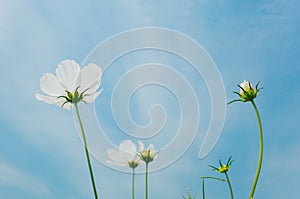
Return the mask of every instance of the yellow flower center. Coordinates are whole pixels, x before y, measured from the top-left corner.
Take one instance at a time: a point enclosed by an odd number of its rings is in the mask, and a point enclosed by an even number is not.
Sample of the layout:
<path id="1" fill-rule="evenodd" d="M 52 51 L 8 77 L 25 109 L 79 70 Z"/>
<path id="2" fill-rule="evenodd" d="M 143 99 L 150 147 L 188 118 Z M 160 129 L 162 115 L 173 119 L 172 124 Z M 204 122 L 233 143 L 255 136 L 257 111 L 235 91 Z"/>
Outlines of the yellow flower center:
<path id="1" fill-rule="evenodd" d="M 133 169 L 137 167 L 139 165 L 137 161 L 128 161 L 128 163 L 129 167 L 133 168 Z"/>
<path id="2" fill-rule="evenodd" d="M 153 153 L 151 153 L 150 149 L 146 149 L 148 150 L 144 150 L 141 154 L 141 158 L 144 162 L 148 163 L 152 161 L 153 161 L 155 154 Z"/>
<path id="3" fill-rule="evenodd" d="M 217 170 L 221 173 L 227 172 L 230 168 L 230 166 L 228 165 L 223 165 Z"/>

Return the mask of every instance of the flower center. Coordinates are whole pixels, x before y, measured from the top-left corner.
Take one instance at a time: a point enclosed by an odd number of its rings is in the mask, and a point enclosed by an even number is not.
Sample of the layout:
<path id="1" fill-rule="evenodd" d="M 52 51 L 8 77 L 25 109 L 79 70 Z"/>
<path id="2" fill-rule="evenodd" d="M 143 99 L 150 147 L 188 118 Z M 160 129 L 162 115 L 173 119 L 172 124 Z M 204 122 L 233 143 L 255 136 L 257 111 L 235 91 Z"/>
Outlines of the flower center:
<path id="1" fill-rule="evenodd" d="M 77 103 L 82 102 L 86 103 L 83 98 L 87 95 L 85 94 L 84 93 L 88 90 L 86 90 L 81 93 L 78 92 L 78 90 L 80 87 L 79 85 L 74 92 L 71 92 L 66 90 L 66 95 L 58 96 L 58 98 L 64 98 L 65 100 L 63 104 L 62 103 L 62 108 L 65 104 L 69 103 L 74 104 L 79 104 Z"/>
<path id="2" fill-rule="evenodd" d="M 148 163 L 152 161 L 153 161 L 155 155 L 153 154 L 155 153 L 151 153 L 150 149 L 146 150 L 144 150 L 141 154 L 141 158 L 144 162 Z"/>
<path id="3" fill-rule="evenodd" d="M 129 168 L 130 167 L 133 169 L 137 167 L 139 165 L 138 162 L 134 161 L 128 161 Z"/>
<path id="4" fill-rule="evenodd" d="M 228 165 L 223 165 L 218 169 L 220 173 L 222 173 L 227 172 L 230 168 L 230 166 Z"/>

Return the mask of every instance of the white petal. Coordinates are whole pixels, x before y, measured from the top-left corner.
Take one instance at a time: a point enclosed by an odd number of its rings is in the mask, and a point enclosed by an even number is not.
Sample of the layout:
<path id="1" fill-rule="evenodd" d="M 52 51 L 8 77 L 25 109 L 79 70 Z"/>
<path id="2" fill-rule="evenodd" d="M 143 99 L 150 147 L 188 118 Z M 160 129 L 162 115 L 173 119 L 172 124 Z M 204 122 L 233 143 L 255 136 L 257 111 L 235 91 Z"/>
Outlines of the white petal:
<path id="1" fill-rule="evenodd" d="M 136 154 L 132 160 L 133 161 L 134 161 L 139 164 L 142 164 L 143 161 L 141 160 L 140 156 Z"/>
<path id="2" fill-rule="evenodd" d="M 36 93 L 38 94 L 35 94 L 36 99 L 44 102 L 50 104 L 55 104 L 57 105 L 62 104 L 64 99 L 58 98 L 54 96 L 46 96 Z"/>
<path id="3" fill-rule="evenodd" d="M 154 145 L 152 144 L 150 144 L 149 148 L 151 153 L 154 153 L 155 152 Z"/>
<path id="4" fill-rule="evenodd" d="M 240 89 L 240 94 L 243 95 L 244 94 L 244 90 L 247 92 L 251 89 L 255 90 L 255 89 L 252 84 L 248 81 L 244 80 L 244 82 L 240 84 L 240 87 L 244 88 L 242 89 Z"/>
<path id="5" fill-rule="evenodd" d="M 92 103 L 95 99 L 103 90 L 102 88 L 100 91 L 95 91 L 98 89 L 101 82 L 96 82 L 87 90 L 85 90 L 84 94 L 86 95 L 88 99 L 87 101 L 90 101 L 87 103 Z M 84 90 L 79 88 L 79 92 L 83 92 Z"/>
<path id="6" fill-rule="evenodd" d="M 245 79 L 240 85 L 241 87 L 245 89 L 248 84 L 248 83 Z"/>
<path id="7" fill-rule="evenodd" d="M 58 64 L 58 65 L 56 69 L 56 73 L 57 77 L 60 81 L 66 88 L 65 89 L 71 92 L 72 92 L 76 89 L 77 85 L 77 79 L 79 75 L 80 71 L 80 67 L 75 61 L 71 60 L 65 60 Z"/>
<path id="8" fill-rule="evenodd" d="M 71 110 L 73 106 L 71 103 L 67 103 L 63 105 L 65 106 L 61 107 L 68 110 Z"/>
<path id="9" fill-rule="evenodd" d="M 65 92 L 64 88 L 63 87 L 60 83 L 58 79 L 53 74 L 47 73 L 43 75 L 40 80 L 40 86 L 42 91 L 48 95 L 55 96 L 59 96 L 64 94 Z"/>
<path id="10" fill-rule="evenodd" d="M 91 94 L 90 94 L 84 97 L 84 101 L 87 103 L 91 103 L 95 100 L 97 96 L 101 94 L 102 90 L 99 91 L 95 93 Z"/>
<path id="11" fill-rule="evenodd" d="M 134 143 L 130 140 L 124 140 L 126 141 L 122 141 L 119 146 L 119 150 L 125 151 L 128 152 L 135 153 L 136 151 L 136 147 Z"/>
<path id="12" fill-rule="evenodd" d="M 115 162 L 123 162 L 124 160 L 122 156 L 121 157 L 120 153 L 112 149 L 108 149 L 107 153 L 110 159 Z"/>
<path id="13" fill-rule="evenodd" d="M 85 89 L 93 87 L 96 84 L 99 86 L 95 88 L 94 91 L 96 91 L 100 85 L 102 74 L 102 69 L 95 64 L 88 64 L 87 66 L 83 67 L 81 71 L 80 72 L 80 77 L 81 81 L 80 84 L 80 89 L 85 90 Z"/>
<path id="14" fill-rule="evenodd" d="M 80 92 L 86 91 L 85 92 L 85 94 L 92 94 L 96 92 L 96 91 L 99 87 L 101 83 L 101 81 L 97 81 L 99 82 L 94 82 L 89 88 L 83 89 L 83 87 L 81 87 L 77 90 Z"/>
<path id="15" fill-rule="evenodd" d="M 65 100 L 66 99 L 60 98 L 59 98 L 52 96 L 46 96 L 39 94 L 35 94 L 36 99 L 44 102 L 49 104 L 53 104 L 61 107 Z M 70 103 L 68 103 L 64 105 L 63 108 L 68 109 L 66 110 L 71 110 L 72 106 Z"/>
<path id="16" fill-rule="evenodd" d="M 112 165 L 117 166 L 127 166 L 128 164 L 117 162 L 112 161 L 108 160 L 106 162 Z"/>
<path id="17" fill-rule="evenodd" d="M 142 152 L 144 149 L 144 144 L 140 141 L 138 141 L 138 143 L 139 147 L 138 152 Z"/>
<path id="18" fill-rule="evenodd" d="M 119 149 L 121 156 L 125 159 L 123 160 L 129 161 L 133 161 L 135 159 L 136 153 L 136 149 L 137 151 L 135 144 L 130 140 L 125 140 L 120 143 Z"/>

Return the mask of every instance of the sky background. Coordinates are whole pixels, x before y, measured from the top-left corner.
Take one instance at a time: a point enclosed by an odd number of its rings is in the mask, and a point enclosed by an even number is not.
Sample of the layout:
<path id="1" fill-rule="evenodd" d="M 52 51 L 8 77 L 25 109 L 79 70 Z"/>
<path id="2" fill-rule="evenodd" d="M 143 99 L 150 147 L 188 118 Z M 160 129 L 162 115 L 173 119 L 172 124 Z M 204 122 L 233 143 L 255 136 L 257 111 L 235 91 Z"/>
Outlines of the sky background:
<path id="1" fill-rule="evenodd" d="M 296 0 L 283 1 L 279 0 L 249 1 L 226 0 L 222 1 L 194 0 L 143 1 L 139 0 L 109 1 L 37 1 L 31 0 L 18 1 L 0 0 L 0 52 L 1 64 L 0 83 L 1 87 L 0 122 L 0 197 L 4 199 L 52 199 L 56 198 L 75 199 L 93 198 L 92 191 L 83 149 L 74 124 L 72 112 L 64 110 L 59 107 L 45 104 L 36 100 L 33 94 L 40 92 L 39 79 L 46 72 L 54 73 L 56 65 L 64 59 L 72 59 L 81 64 L 94 47 L 109 37 L 129 29 L 154 26 L 176 30 L 185 34 L 192 38 L 204 47 L 216 64 L 222 76 L 228 101 L 237 97 L 231 91 L 239 91 L 236 85 L 246 79 L 255 83 L 262 79 L 263 89 L 256 100 L 262 117 L 265 142 L 264 162 L 255 198 L 299 198 L 300 136 L 299 129 L 300 108 L 299 104 L 300 92 L 298 83 L 300 71 L 300 41 L 299 37 L 300 29 L 300 3 Z M 209 155 L 203 160 L 198 159 L 198 152 L 209 122 L 209 95 L 201 77 L 195 77 L 189 66 L 181 66 L 175 57 L 169 64 L 189 79 L 197 95 L 201 112 L 199 131 L 190 148 L 177 162 L 162 170 L 150 174 L 150 198 L 164 198 L 168 199 L 181 198 L 187 185 L 192 192 L 198 192 L 201 199 L 201 176 L 208 176 L 224 177 L 220 174 L 212 171 L 207 165 L 217 165 L 219 159 L 226 161 L 229 156 L 233 156 L 234 162 L 229 173 L 233 185 L 236 198 L 248 198 L 256 168 L 258 155 L 258 135 L 255 114 L 249 103 L 236 103 L 228 107 L 224 128 L 217 144 Z M 136 64 L 156 58 L 157 53 L 144 53 L 143 59 L 134 58 L 120 61 L 120 67 L 114 65 L 104 73 L 102 86 L 104 93 L 97 98 L 95 105 L 98 120 L 104 124 L 109 137 L 116 144 L 127 138 L 114 123 L 109 105 L 111 91 L 117 78 Z M 146 111 L 153 102 L 167 103 L 165 109 L 171 111 L 165 131 L 171 132 L 163 134 L 162 142 L 154 140 L 158 148 L 173 135 L 174 126 L 178 125 L 178 109 L 173 94 L 163 94 L 162 87 L 150 87 L 134 96 L 129 108 L 135 121 L 143 126 L 149 122 Z M 130 198 L 130 174 L 122 173 L 105 166 L 93 158 L 92 162 L 100 198 L 111 199 Z M 207 198 L 229 198 L 229 194 L 225 183 L 206 181 Z M 136 198 L 144 198 L 144 175 L 137 175 Z M 153 140 L 144 140 L 147 144 Z"/>

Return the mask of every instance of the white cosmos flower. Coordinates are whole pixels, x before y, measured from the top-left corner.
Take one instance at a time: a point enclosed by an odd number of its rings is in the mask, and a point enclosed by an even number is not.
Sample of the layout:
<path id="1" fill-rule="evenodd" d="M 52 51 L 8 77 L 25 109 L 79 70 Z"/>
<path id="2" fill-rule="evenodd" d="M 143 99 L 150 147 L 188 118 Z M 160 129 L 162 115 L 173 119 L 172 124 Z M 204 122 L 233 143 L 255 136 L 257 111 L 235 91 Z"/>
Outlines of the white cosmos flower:
<path id="1" fill-rule="evenodd" d="M 158 153 L 155 149 L 153 144 L 150 144 L 148 148 L 146 149 L 144 149 L 144 144 L 140 141 L 138 142 L 139 146 L 139 155 L 141 160 L 144 161 L 147 165 L 150 161 L 151 162 L 156 158 Z"/>
<path id="2" fill-rule="evenodd" d="M 55 71 L 56 75 L 50 73 L 46 73 L 41 77 L 40 81 L 40 85 L 41 89 L 46 95 L 37 94 L 35 95 L 37 99 L 46 103 L 61 106 L 66 109 L 70 110 L 74 103 L 84 102 L 87 103 L 92 103 L 102 90 L 97 91 L 101 83 L 102 69 L 95 64 L 89 64 L 81 69 L 80 68 L 79 64 L 72 60 L 65 60 L 59 63 Z"/>
<path id="3" fill-rule="evenodd" d="M 245 102 L 248 101 L 253 101 L 257 96 L 259 92 L 262 88 L 258 88 L 259 82 L 257 83 L 255 87 L 248 81 L 244 80 L 244 82 L 243 82 L 239 85 L 240 89 L 240 91 L 239 95 L 241 99 L 241 101 Z"/>
<path id="4" fill-rule="evenodd" d="M 107 152 L 108 155 L 111 160 L 108 160 L 107 162 L 113 165 L 118 166 L 128 166 L 134 169 L 135 168 L 140 164 L 141 164 L 141 160 L 139 156 L 138 157 L 138 152 L 140 149 L 138 150 L 134 143 L 130 140 L 125 140 L 120 143 L 118 151 L 112 150 L 114 149 L 109 149 Z"/>
<path id="5" fill-rule="evenodd" d="M 240 85 L 241 89 L 240 87 L 240 94 L 243 95 L 244 95 L 245 92 L 249 92 L 251 90 L 257 91 L 256 90 L 253 86 L 249 81 L 244 80 Z"/>

